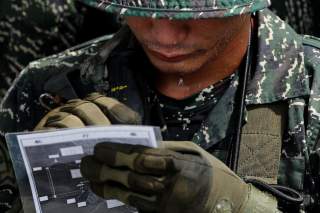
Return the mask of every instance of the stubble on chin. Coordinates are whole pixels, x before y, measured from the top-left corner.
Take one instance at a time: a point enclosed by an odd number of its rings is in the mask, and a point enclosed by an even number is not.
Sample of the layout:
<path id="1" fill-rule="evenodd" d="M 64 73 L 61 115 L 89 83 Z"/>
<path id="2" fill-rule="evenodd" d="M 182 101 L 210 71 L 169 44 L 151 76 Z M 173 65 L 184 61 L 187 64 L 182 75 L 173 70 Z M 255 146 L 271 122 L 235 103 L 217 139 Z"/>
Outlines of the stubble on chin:
<path id="1" fill-rule="evenodd" d="M 227 44 L 231 42 L 239 31 L 241 26 L 234 28 L 227 28 L 219 39 L 214 42 L 211 47 L 207 48 L 205 54 L 191 58 L 187 60 L 176 63 L 170 63 L 161 61 L 155 58 L 150 54 L 148 54 L 147 48 L 156 48 L 160 47 L 160 44 L 145 40 L 141 41 L 144 51 L 146 52 L 149 59 L 155 68 L 162 73 L 171 74 L 187 75 L 198 71 L 204 68 L 209 64 L 215 61 L 217 61 L 222 54 L 226 49 L 228 45 Z M 181 45 L 174 45 L 166 46 L 166 48 L 169 48 L 185 50 L 191 50 L 202 49 L 195 44 L 190 45 L 186 44 Z"/>
<path id="2" fill-rule="evenodd" d="M 175 63 L 171 63 L 161 62 L 151 56 L 147 54 L 149 59 L 153 65 L 159 72 L 167 74 L 173 74 L 186 75 L 197 72 L 198 71 L 204 68 L 214 61 L 216 61 L 221 53 L 222 52 L 224 51 L 226 46 L 226 42 L 230 42 L 230 41 L 232 37 L 230 34 L 225 37 L 220 39 L 214 44 L 210 50 L 206 51 L 203 55 L 194 57 L 184 62 Z"/>

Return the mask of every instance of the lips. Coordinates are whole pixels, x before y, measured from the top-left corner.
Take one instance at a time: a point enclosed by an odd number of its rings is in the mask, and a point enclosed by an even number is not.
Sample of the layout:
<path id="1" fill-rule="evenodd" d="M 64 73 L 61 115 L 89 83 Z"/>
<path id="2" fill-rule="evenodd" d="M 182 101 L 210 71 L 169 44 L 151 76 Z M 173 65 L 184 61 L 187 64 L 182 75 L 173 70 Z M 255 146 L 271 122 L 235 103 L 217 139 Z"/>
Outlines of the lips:
<path id="1" fill-rule="evenodd" d="M 165 51 L 160 51 L 148 49 L 148 52 L 155 57 L 163 61 L 169 62 L 174 63 L 172 62 L 177 62 L 185 60 L 190 58 L 194 56 L 195 54 L 194 52 L 188 53 L 182 53 L 171 51 L 173 52 Z"/>

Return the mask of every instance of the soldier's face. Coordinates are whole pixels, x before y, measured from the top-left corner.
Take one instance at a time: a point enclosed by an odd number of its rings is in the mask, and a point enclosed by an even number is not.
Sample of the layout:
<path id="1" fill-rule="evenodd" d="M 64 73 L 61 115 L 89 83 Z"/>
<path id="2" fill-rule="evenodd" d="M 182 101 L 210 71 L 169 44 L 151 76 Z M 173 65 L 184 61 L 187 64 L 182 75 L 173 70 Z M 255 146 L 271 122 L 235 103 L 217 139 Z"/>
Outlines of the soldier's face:
<path id="1" fill-rule="evenodd" d="M 216 19 L 182 20 L 157 19 L 138 17 L 127 17 L 126 20 L 128 25 L 142 46 L 152 64 L 159 70 L 166 73 L 190 73 L 198 70 L 215 61 L 224 51 L 228 45 L 229 42 L 237 36 L 246 23 L 250 23 L 250 16 L 245 15 L 235 17 Z"/>

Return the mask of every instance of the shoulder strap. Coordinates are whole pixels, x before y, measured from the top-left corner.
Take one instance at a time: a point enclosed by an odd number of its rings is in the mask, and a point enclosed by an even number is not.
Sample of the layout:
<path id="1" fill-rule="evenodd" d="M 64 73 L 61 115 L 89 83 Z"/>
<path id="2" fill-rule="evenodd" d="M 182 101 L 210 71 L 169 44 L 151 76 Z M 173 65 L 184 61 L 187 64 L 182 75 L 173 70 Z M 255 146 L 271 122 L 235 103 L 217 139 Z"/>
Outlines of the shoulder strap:
<path id="1" fill-rule="evenodd" d="M 259 179 L 271 184 L 276 184 L 280 162 L 282 142 L 284 132 L 287 118 L 288 107 L 286 103 L 278 103 L 248 107 L 247 122 L 242 129 L 238 173 L 242 177 L 247 177 Z"/>

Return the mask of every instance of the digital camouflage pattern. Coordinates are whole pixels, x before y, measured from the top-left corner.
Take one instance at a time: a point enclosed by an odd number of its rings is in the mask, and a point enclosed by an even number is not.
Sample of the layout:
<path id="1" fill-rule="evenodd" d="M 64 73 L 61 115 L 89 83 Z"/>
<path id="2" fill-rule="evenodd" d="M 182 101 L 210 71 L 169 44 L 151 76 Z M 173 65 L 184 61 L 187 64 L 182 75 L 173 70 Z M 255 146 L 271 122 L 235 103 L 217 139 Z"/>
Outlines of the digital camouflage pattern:
<path id="1" fill-rule="evenodd" d="M 248 107 L 257 105 L 284 102 L 288 107 L 288 120 L 281 160 L 278 183 L 289 186 L 304 193 L 305 197 L 313 193 L 308 183 L 309 173 L 318 178 L 318 169 L 316 164 L 309 160 L 320 154 L 315 148 L 319 136 L 320 122 L 320 40 L 316 38 L 299 36 L 290 27 L 267 9 L 257 13 L 258 37 L 254 45 L 258 52 L 254 61 L 256 66 L 251 76 L 246 96 L 246 103 Z M 113 97 L 126 104 L 141 114 L 146 124 L 148 124 L 147 115 L 151 100 L 144 99 L 144 89 L 139 88 L 140 80 L 144 85 L 145 79 L 136 72 L 143 68 L 135 66 L 130 68 L 131 62 L 138 62 L 142 66 L 146 60 L 133 49 L 129 30 L 125 27 L 109 41 L 110 37 L 105 37 L 59 54 L 33 62 L 24 70 L 12 89 L 10 90 L 1 107 L 0 118 L 0 127 L 1 133 L 32 130 L 47 111 L 39 102 L 40 95 L 47 92 L 65 99 L 80 98 L 93 91 L 97 91 L 108 96 Z M 192 140 L 218 157 L 223 155 L 230 133 L 228 127 L 232 126 L 232 113 L 235 106 L 234 98 L 238 83 L 236 75 L 227 92 L 220 99 Z M 312 204 L 306 199 L 305 208 L 308 213 L 307 207 Z M 7 155 L 3 155 L 6 162 L 10 161 Z M 316 183 L 319 184 L 319 180 L 315 178 Z M 2 141 L 3 148 L 6 142 Z M 134 68 L 139 69 L 134 72 Z"/>
<path id="2" fill-rule="evenodd" d="M 219 81 L 213 85 L 211 85 L 201 91 L 200 92 L 182 100 L 178 100 L 167 97 L 152 89 L 153 87 L 148 85 L 147 91 L 149 91 L 148 98 L 157 105 L 161 109 L 154 113 L 158 115 L 159 118 L 155 118 L 152 120 L 158 120 L 158 122 L 151 124 L 161 127 L 162 131 L 162 135 L 164 140 L 178 141 L 186 141 L 190 140 L 199 129 L 203 120 L 207 118 L 208 113 L 214 108 L 219 101 L 222 96 L 234 82 L 236 74 L 231 75 Z"/>
<path id="3" fill-rule="evenodd" d="M 14 0 L 10 1 L 1 1 L 0 6 L 0 77 L 2 81 L 0 91 L 0 100 L 14 79 L 27 64 L 31 61 L 66 49 L 76 44 L 76 36 L 77 30 L 80 26 L 82 17 L 76 10 L 73 0 L 64 0 L 60 1 L 52 0 L 38 1 L 30 0 Z"/>
<path id="4" fill-rule="evenodd" d="M 0 2 L 0 77 L 1 81 L 0 88 L 0 101 L 15 78 L 26 65 L 30 62 L 37 59 L 59 52 L 90 39 L 112 32 L 116 29 L 114 22 L 110 14 L 101 11 L 94 10 L 83 4 L 81 0 L 44 0 L 40 1 L 34 0 L 6 0 Z M 105 20 L 105 28 L 96 25 L 97 20 L 101 20 Z"/>
<path id="5" fill-rule="evenodd" d="M 93 6 L 102 8 L 107 11 L 118 14 L 122 16 L 140 16 L 158 18 L 185 19 L 191 19 L 221 17 L 225 17 L 258 11 L 269 6 L 271 0 L 203 0 L 199 1 L 185 0 L 146 0 L 148 1 L 136 0 L 84 0 Z"/>

